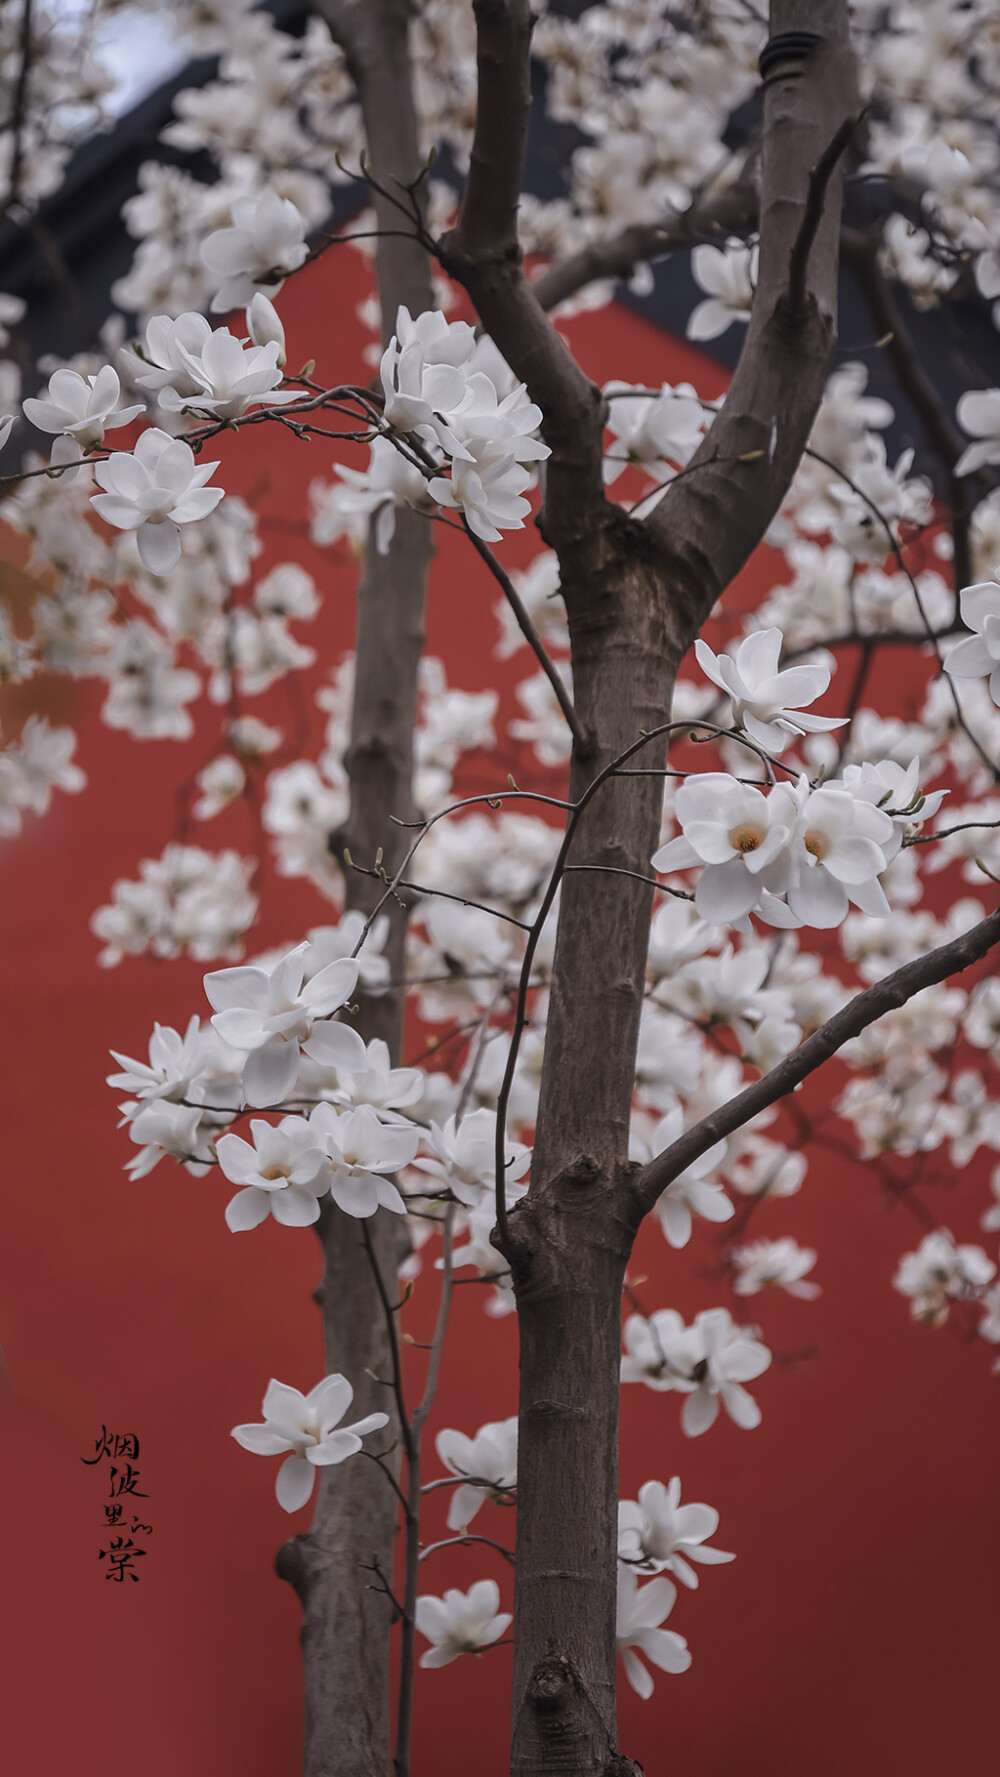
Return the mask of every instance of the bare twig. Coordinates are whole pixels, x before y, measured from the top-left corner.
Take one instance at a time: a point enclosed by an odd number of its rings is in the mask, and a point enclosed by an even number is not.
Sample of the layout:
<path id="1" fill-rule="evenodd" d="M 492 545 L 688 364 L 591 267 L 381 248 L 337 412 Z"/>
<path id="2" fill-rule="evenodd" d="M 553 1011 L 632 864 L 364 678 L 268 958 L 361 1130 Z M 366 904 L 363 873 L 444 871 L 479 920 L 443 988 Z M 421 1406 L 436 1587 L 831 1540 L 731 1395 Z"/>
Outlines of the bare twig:
<path id="1" fill-rule="evenodd" d="M 827 189 L 834 171 L 851 140 L 858 120 L 848 116 L 843 121 L 810 173 L 807 198 L 798 233 L 792 248 L 789 264 L 787 298 L 788 309 L 796 318 L 804 311 L 807 301 L 807 279 L 809 259 L 824 212 Z"/>
<path id="2" fill-rule="evenodd" d="M 473 1543 L 485 1544 L 499 1553 L 512 1564 L 516 1561 L 514 1552 L 490 1538 L 479 1534 L 465 1534 L 436 1542 L 427 1546 L 421 1550 L 419 1558 L 421 1562 L 434 1553 L 442 1549 Z"/>
<path id="3" fill-rule="evenodd" d="M 1000 939 L 1000 907 L 960 937 L 899 968 L 858 995 L 760 1079 L 689 1129 L 637 1174 L 630 1189 L 637 1223 L 654 1205 L 667 1185 L 717 1142 L 743 1127 L 750 1119 L 792 1091 L 848 1041 L 886 1013 L 902 1005 L 927 986 L 934 985 L 980 960 Z"/>
<path id="4" fill-rule="evenodd" d="M 398 1777 L 407 1777 L 409 1769 L 409 1746 L 412 1723 L 413 1689 L 415 1665 L 415 1619 L 420 1552 L 419 1543 L 419 1518 L 421 1494 L 420 1453 L 422 1433 L 435 1398 L 452 1297 L 452 1226 L 455 1204 L 448 1204 L 443 1226 L 443 1277 L 437 1317 L 422 1398 L 414 1412 L 407 1445 L 407 1503 L 404 1602 L 394 1769 Z"/>
<path id="5" fill-rule="evenodd" d="M 513 612 L 523 635 L 536 656 L 570 728 L 577 751 L 584 754 L 587 750 L 587 738 L 581 727 L 568 691 L 556 665 L 545 648 L 528 612 L 510 578 L 486 543 L 473 532 L 463 512 L 462 518 L 465 531 L 474 547 L 500 586 Z"/>
<path id="6" fill-rule="evenodd" d="M 955 475 L 955 468 L 965 445 L 924 367 L 889 282 L 881 268 L 878 255 L 878 236 L 846 227 L 841 232 L 841 253 L 845 264 L 855 273 L 873 323 L 902 388 L 922 423 L 927 441 L 940 459 L 948 477 L 954 547 L 955 594 L 972 580 L 967 487 L 964 478 Z"/>

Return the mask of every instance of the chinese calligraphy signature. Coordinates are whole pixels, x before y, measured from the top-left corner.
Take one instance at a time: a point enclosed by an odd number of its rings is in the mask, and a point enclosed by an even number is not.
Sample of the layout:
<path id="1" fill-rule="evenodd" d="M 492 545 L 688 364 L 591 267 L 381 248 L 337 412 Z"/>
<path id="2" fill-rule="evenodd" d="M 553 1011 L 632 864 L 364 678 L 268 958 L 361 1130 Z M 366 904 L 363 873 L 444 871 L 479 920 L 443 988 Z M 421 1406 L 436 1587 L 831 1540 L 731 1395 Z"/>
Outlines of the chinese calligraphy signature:
<path id="1" fill-rule="evenodd" d="M 103 1505 L 105 1526 L 119 1529 L 119 1534 L 108 1541 L 108 1547 L 99 1550 L 99 1560 L 106 1562 L 105 1579 L 122 1585 L 127 1576 L 131 1582 L 138 1583 L 140 1573 L 136 1565 L 149 1551 L 134 1539 L 139 1536 L 147 1538 L 152 1535 L 152 1525 L 142 1522 L 129 1501 L 149 1498 L 148 1493 L 139 1487 L 139 1438 L 135 1432 L 112 1432 L 103 1424 L 101 1432 L 94 1442 L 95 1456 L 80 1459 L 87 1466 L 101 1465 L 108 1481 L 108 1502 Z M 131 1524 L 127 1519 L 131 1510 Z"/>

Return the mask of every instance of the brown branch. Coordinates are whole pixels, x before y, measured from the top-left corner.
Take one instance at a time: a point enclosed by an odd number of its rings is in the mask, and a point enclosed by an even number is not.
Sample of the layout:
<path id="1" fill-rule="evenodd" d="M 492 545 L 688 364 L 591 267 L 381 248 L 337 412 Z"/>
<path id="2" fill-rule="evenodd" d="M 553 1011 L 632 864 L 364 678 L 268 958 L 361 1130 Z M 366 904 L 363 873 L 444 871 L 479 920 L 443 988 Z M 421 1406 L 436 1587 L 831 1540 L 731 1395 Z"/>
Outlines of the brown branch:
<path id="1" fill-rule="evenodd" d="M 23 0 L 20 29 L 18 73 L 14 93 L 12 124 L 13 138 L 9 186 L 3 209 L 4 215 L 20 201 L 24 156 L 24 137 L 28 100 L 28 88 L 32 59 L 32 16 L 33 0 Z"/>
<path id="2" fill-rule="evenodd" d="M 650 263 L 700 244 L 720 244 L 732 236 L 743 237 L 757 225 L 757 193 L 749 176 L 749 160 L 739 180 L 722 190 L 698 199 L 685 211 L 670 210 L 654 223 L 634 224 L 609 237 L 594 242 L 550 265 L 529 286 L 540 306 L 548 312 L 596 280 L 611 278 L 617 280 L 630 278 L 640 264 Z"/>
<path id="3" fill-rule="evenodd" d="M 516 230 L 516 212 L 525 150 L 530 92 L 530 40 L 533 16 L 529 0 L 474 0 L 477 29 L 478 108 L 469 176 L 457 227 L 438 241 L 439 256 L 444 269 L 467 289 L 485 328 L 543 413 L 542 434 L 553 452 L 546 471 L 545 523 L 549 536 L 592 530 L 594 508 L 605 505 L 602 472 L 603 398 L 578 365 L 526 281 Z"/>
<path id="4" fill-rule="evenodd" d="M 848 9 L 845 0 L 818 0 L 810 9 L 810 24 L 822 39 L 804 60 L 776 63 L 767 75 L 762 157 L 759 273 L 744 347 L 724 405 L 690 466 L 704 464 L 703 472 L 676 482 L 642 523 L 675 560 L 675 578 L 692 638 L 710 609 L 759 542 L 792 481 L 822 397 L 835 338 L 841 195 L 841 154 L 858 108 L 847 34 Z M 772 0 L 771 37 L 779 38 L 802 22 L 798 0 Z"/>
<path id="5" fill-rule="evenodd" d="M 929 446 L 941 460 L 948 476 L 954 547 L 955 592 L 972 581 L 967 487 L 964 479 L 953 472 L 965 446 L 919 356 L 889 282 L 878 263 L 878 236 L 846 227 L 841 232 L 841 257 L 856 277 L 878 337 L 884 341 L 884 348 L 902 389 L 920 419 Z"/>
<path id="6" fill-rule="evenodd" d="M 466 1534 L 445 1539 L 426 1546 L 420 1553 L 420 1562 L 424 1561 L 427 1557 L 441 1549 L 473 1543 L 485 1544 L 499 1553 L 513 1565 L 515 1561 L 514 1552 L 489 1537 L 479 1534 Z"/>
<path id="7" fill-rule="evenodd" d="M 579 722 L 572 701 L 558 669 L 545 648 L 528 612 L 510 578 L 488 545 L 473 532 L 463 512 L 462 519 L 464 529 L 472 544 L 500 586 L 514 614 L 521 631 L 536 657 L 553 690 L 555 697 L 571 731 L 576 749 L 581 752 L 587 751 L 587 738 Z"/>
<path id="8" fill-rule="evenodd" d="M 631 1193 L 636 1223 L 652 1209 L 666 1186 L 717 1142 L 745 1126 L 750 1119 L 792 1091 L 847 1042 L 888 1012 L 902 1006 L 921 990 L 942 981 L 982 958 L 1000 939 L 1000 908 L 956 939 L 899 968 L 858 995 L 770 1071 L 690 1129 L 641 1170 L 632 1182 Z"/>
<path id="9" fill-rule="evenodd" d="M 790 312 L 797 317 L 805 314 L 808 300 L 807 279 L 810 257 L 824 212 L 828 187 L 833 174 L 853 135 L 857 120 L 849 116 L 841 124 L 809 175 L 808 190 L 805 209 L 789 261 L 787 302 Z"/>
<path id="10" fill-rule="evenodd" d="M 414 1638 L 420 1550 L 419 1539 L 419 1515 L 422 1489 L 420 1463 L 422 1433 L 435 1399 L 445 1336 L 449 1318 L 453 1287 L 452 1228 L 455 1206 L 451 1202 L 446 1210 L 443 1231 L 443 1279 L 423 1395 L 414 1412 L 407 1450 L 407 1511 L 403 1624 L 397 1722 L 397 1734 L 393 1765 L 397 1777 L 408 1777 L 415 1666 Z"/>
<path id="11" fill-rule="evenodd" d="M 820 463 L 844 482 L 880 523 L 887 537 L 887 553 L 891 553 L 901 574 L 907 579 L 924 629 L 926 640 L 933 648 L 940 673 L 944 673 L 944 661 L 939 632 L 935 631 L 931 623 L 916 579 L 903 557 L 902 548 L 882 510 L 845 470 L 831 459 L 807 446 L 804 454 Z M 955 682 L 949 675 L 945 675 L 958 725 L 964 732 L 995 781 L 1000 781 L 1000 764 L 993 761 L 966 721 Z"/>

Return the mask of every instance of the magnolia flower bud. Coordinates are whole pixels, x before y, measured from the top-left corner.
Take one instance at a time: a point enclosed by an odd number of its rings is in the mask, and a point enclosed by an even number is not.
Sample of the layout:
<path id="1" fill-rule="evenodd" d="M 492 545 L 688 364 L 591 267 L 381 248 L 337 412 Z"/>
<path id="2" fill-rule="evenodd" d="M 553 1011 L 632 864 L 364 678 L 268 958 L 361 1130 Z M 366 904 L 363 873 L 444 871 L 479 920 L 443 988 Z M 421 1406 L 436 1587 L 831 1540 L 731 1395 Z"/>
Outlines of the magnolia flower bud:
<path id="1" fill-rule="evenodd" d="M 283 368 L 286 362 L 285 337 L 283 326 L 271 301 L 262 293 L 256 292 L 245 312 L 249 334 L 255 345 L 264 346 L 274 341 L 278 343 L 279 351 L 277 362 L 278 368 Z"/>

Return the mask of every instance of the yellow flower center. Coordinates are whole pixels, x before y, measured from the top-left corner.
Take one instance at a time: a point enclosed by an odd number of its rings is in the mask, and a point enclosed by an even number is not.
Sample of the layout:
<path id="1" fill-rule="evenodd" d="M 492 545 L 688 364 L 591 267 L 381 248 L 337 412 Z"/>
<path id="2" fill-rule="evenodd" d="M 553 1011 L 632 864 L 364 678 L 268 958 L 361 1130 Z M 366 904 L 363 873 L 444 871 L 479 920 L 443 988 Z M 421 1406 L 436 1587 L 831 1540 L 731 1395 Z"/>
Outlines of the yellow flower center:
<path id="1" fill-rule="evenodd" d="M 828 848 L 826 838 L 821 834 L 807 833 L 804 838 L 805 849 L 819 861 L 825 856 Z"/>
<path id="2" fill-rule="evenodd" d="M 762 834 L 748 827 L 739 827 L 731 831 L 729 835 L 730 842 L 737 851 L 744 855 L 758 849 L 762 842 Z"/>

